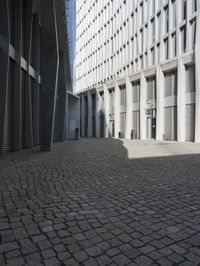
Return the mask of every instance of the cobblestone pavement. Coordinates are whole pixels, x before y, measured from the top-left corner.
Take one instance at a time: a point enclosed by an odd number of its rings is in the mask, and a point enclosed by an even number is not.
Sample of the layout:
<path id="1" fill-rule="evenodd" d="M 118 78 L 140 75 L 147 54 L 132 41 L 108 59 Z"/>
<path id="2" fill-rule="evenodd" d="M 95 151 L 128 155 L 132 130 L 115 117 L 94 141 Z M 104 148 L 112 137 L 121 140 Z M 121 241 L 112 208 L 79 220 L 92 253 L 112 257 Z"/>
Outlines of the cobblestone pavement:
<path id="1" fill-rule="evenodd" d="M 119 140 L 84 140 L 72 141 L 62 144 L 54 145 L 53 153 L 41 153 L 37 151 L 25 151 L 19 154 L 12 153 L 0 158 L 0 265 L 65 265 L 69 266 L 80 265 L 90 266 L 101 265 L 189 265 L 200 265 L 200 154 L 141 159 L 127 159 L 127 151 Z"/>

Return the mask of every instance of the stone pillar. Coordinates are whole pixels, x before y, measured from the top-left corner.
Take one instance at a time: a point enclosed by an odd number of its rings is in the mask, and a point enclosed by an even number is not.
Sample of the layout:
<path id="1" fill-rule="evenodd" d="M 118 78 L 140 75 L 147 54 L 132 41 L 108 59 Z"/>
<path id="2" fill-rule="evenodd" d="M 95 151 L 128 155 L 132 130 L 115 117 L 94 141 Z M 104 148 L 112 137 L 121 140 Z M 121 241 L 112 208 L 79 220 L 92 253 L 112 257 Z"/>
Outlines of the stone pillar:
<path id="1" fill-rule="evenodd" d="M 195 56 L 195 60 L 196 84 L 196 109 L 195 128 L 195 142 L 200 142 L 200 10 L 199 8 L 197 15 L 196 30 L 196 39 Z M 200 8 L 200 6 L 198 7 Z"/>
<path id="2" fill-rule="evenodd" d="M 104 86 L 104 103 L 105 119 L 104 135 L 104 137 L 108 138 L 109 136 L 109 92 L 105 84 Z"/>
<path id="3" fill-rule="evenodd" d="M 47 1 L 41 1 L 41 19 L 42 23 L 41 36 L 41 77 L 42 81 L 41 86 L 41 100 L 40 109 L 41 119 L 40 123 L 41 133 L 41 151 L 49 151 L 52 149 L 53 135 L 54 124 L 55 108 L 55 103 L 57 91 L 58 75 L 59 57 L 58 46 L 57 29 L 56 25 L 55 0 L 51 0 Z"/>
<path id="4" fill-rule="evenodd" d="M 157 119 L 156 126 L 156 140 L 160 141 L 163 140 L 164 128 L 164 74 L 159 64 L 156 68 L 156 79 L 157 101 L 157 116 L 156 121 Z"/>
<path id="5" fill-rule="evenodd" d="M 115 115 L 115 138 L 119 138 L 120 126 L 120 91 L 119 87 L 117 83 L 115 83 L 115 101 L 114 105 Z"/>
<path id="6" fill-rule="evenodd" d="M 81 137 L 85 137 L 85 103 L 84 94 L 82 94 L 81 97 Z"/>
<path id="7" fill-rule="evenodd" d="M 126 139 L 131 139 L 132 122 L 132 112 L 133 96 L 133 89 L 132 85 L 128 76 L 126 78 Z"/>
<path id="8" fill-rule="evenodd" d="M 177 88 L 177 140 L 180 141 L 185 141 L 185 134 L 186 128 L 185 130 L 186 116 L 186 108 L 185 104 L 186 84 L 185 79 L 186 73 L 185 67 L 181 58 L 179 59 L 178 60 L 178 74 L 177 83 L 178 81 Z"/>
<path id="9" fill-rule="evenodd" d="M 147 82 L 143 72 L 141 72 L 141 76 L 140 83 L 141 84 L 140 89 L 140 137 L 143 141 L 144 140 L 147 138 L 147 127 L 146 112 L 146 108 L 147 90 Z"/>
<path id="10" fill-rule="evenodd" d="M 100 103 L 101 99 L 100 96 L 97 90 L 96 95 L 96 137 L 99 138 L 100 138 L 100 113 L 101 101 Z"/>
<path id="11" fill-rule="evenodd" d="M 90 92 L 89 90 L 87 94 L 88 100 L 88 137 L 92 137 L 92 97 L 90 93 Z"/>

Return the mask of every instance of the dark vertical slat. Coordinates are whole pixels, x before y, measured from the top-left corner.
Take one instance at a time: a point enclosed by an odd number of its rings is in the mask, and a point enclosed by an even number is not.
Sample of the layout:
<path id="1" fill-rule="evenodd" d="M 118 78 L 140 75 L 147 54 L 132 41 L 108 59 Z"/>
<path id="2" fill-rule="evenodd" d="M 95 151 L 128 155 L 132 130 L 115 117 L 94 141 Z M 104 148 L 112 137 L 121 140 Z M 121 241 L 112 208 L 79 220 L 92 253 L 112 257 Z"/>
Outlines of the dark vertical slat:
<path id="1" fill-rule="evenodd" d="M 26 106 L 25 119 L 26 123 L 26 127 L 25 142 L 26 148 L 32 148 L 33 146 L 33 139 L 32 120 L 32 109 L 31 90 L 31 78 L 29 74 L 29 70 L 28 68 L 28 73 L 26 83 L 27 84 L 25 97 Z M 27 28 L 26 37 L 26 48 L 27 46 L 26 53 L 26 57 L 28 65 L 29 67 L 31 59 L 32 41 L 33 18 L 33 0 L 27 0 L 27 5 L 26 24 Z"/>
<path id="2" fill-rule="evenodd" d="M 14 45 L 17 52 L 18 52 L 17 57 L 17 62 L 14 66 L 14 89 L 13 91 L 14 99 L 13 103 L 14 107 L 13 107 L 15 111 L 14 110 L 13 119 L 14 119 L 13 124 L 13 132 L 14 150 L 19 151 L 21 150 L 21 96 L 22 72 L 20 64 L 22 49 L 22 0 L 17 0 L 19 1 L 14 1 Z"/>
<path id="3" fill-rule="evenodd" d="M 5 109 L 6 97 L 6 92 L 8 85 L 9 65 L 9 17 L 8 2 L 9 1 L 5 0 L 4 1 L 0 1 L 0 154 L 4 153 L 3 152 L 4 134 Z"/>

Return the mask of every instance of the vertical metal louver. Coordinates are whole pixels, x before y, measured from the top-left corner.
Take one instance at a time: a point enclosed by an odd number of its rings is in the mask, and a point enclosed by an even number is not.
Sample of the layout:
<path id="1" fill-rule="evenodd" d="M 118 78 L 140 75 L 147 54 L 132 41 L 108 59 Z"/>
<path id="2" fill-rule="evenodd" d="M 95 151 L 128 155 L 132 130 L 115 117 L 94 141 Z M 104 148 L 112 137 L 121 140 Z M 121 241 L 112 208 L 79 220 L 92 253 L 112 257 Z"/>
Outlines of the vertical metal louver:
<path id="1" fill-rule="evenodd" d="M 135 139 L 139 139 L 140 137 L 140 112 L 138 111 L 134 111 L 133 114 L 133 123 L 132 127 L 133 131 L 133 138 Z"/>
<path id="2" fill-rule="evenodd" d="M 8 97 L 9 99 L 8 95 L 8 91 L 7 89 L 6 96 L 5 109 L 4 124 L 4 140 L 3 147 L 4 151 L 10 150 L 9 149 L 9 128 L 8 124 L 9 116 L 9 110 Z"/>
<path id="3" fill-rule="evenodd" d="M 164 134 L 165 140 L 172 140 L 172 107 L 167 107 L 166 109 L 165 107 L 164 116 Z"/>
<path id="4" fill-rule="evenodd" d="M 120 136 L 121 138 L 125 138 L 126 134 L 126 113 L 120 113 Z"/>
<path id="5" fill-rule="evenodd" d="M 13 90 L 14 72 L 14 63 L 11 59 L 10 61 L 9 68 L 9 80 L 6 93 L 5 109 L 4 124 L 4 137 L 3 150 L 6 151 L 11 150 L 13 147 L 13 105 Z"/>
<path id="6" fill-rule="evenodd" d="M 186 141 L 192 142 L 194 141 L 195 131 L 195 104 L 188 104 L 190 105 L 186 105 Z"/>

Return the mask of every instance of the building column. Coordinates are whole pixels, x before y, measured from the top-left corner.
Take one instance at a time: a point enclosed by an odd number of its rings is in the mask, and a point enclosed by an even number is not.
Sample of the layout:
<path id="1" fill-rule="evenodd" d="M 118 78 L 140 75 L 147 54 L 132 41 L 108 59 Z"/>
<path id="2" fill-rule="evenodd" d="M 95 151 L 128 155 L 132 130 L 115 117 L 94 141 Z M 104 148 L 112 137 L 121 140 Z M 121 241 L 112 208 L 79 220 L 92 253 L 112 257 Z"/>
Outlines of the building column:
<path id="1" fill-rule="evenodd" d="M 147 136 L 147 129 L 146 112 L 146 108 L 147 90 L 147 82 L 143 72 L 141 72 L 141 76 L 140 83 L 141 84 L 140 89 L 140 137 L 142 140 L 146 140 Z"/>
<path id="2" fill-rule="evenodd" d="M 54 142 L 60 142 L 64 141 L 64 136 L 65 126 L 64 128 L 66 117 L 66 97 L 67 99 L 66 90 L 65 71 L 65 54 L 62 52 L 60 52 L 59 55 L 59 61 L 58 80 L 57 95 L 56 99 L 55 114 L 54 133 Z"/>
<path id="3" fill-rule="evenodd" d="M 177 83 L 178 81 L 177 88 L 177 140 L 181 142 L 184 142 L 185 140 L 185 133 L 186 127 L 185 129 L 186 117 L 186 108 L 185 103 L 186 85 L 185 78 L 186 72 L 185 67 L 181 58 L 179 58 L 178 61 L 178 74 Z"/>
<path id="4" fill-rule="evenodd" d="M 157 119 L 156 126 L 156 140 L 160 141 L 163 140 L 164 128 L 164 74 L 162 70 L 160 65 L 159 64 L 156 68 L 156 83 L 157 97 L 156 101 L 157 101 L 156 121 Z"/>
<path id="5" fill-rule="evenodd" d="M 41 18 L 43 27 L 41 29 L 41 62 L 45 62 L 41 64 L 41 77 L 42 81 L 41 86 L 40 118 L 41 134 L 41 151 L 49 151 L 52 149 L 53 135 L 54 124 L 55 114 L 55 105 L 56 99 L 58 78 L 59 58 L 58 43 L 57 32 L 56 19 L 55 4 L 54 0 L 48 1 L 41 1 L 41 11 L 42 13 Z"/>
<path id="6" fill-rule="evenodd" d="M 195 56 L 195 60 L 196 84 L 196 113 L 195 118 L 195 142 L 200 142 L 200 9 L 199 9 L 197 14 L 196 31 L 196 39 Z"/>
<path id="7" fill-rule="evenodd" d="M 115 118 L 114 117 L 115 121 L 115 138 L 119 138 L 120 126 L 120 91 L 119 87 L 117 83 L 115 83 L 115 99 L 114 108 L 115 112 L 114 116 Z"/>
<path id="8" fill-rule="evenodd" d="M 105 119 L 104 135 L 105 138 L 108 138 L 109 136 L 109 92 L 105 84 L 104 86 L 104 103 Z"/>
<path id="9" fill-rule="evenodd" d="M 90 92 L 89 90 L 87 94 L 88 100 L 88 137 L 92 137 L 92 97 L 90 93 Z"/>
<path id="10" fill-rule="evenodd" d="M 85 137 L 85 103 L 84 94 L 82 94 L 81 97 L 81 137 Z"/>
<path id="11" fill-rule="evenodd" d="M 96 95 L 96 137 L 99 138 L 100 138 L 100 115 L 101 101 L 100 103 L 101 99 L 100 96 L 97 90 Z"/>
<path id="12" fill-rule="evenodd" d="M 131 139 L 132 122 L 132 104 L 133 100 L 132 102 L 133 96 L 133 89 L 132 85 L 128 76 L 126 78 L 126 139 Z"/>

